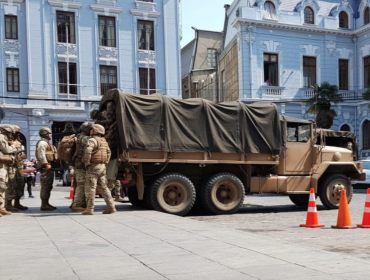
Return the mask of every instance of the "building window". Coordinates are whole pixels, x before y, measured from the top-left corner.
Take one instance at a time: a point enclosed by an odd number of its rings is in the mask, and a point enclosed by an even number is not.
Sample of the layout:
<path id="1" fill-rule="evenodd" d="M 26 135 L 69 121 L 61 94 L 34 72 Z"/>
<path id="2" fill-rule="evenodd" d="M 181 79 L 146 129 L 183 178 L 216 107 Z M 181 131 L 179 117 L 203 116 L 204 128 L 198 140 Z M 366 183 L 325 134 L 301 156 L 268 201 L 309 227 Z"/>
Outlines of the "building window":
<path id="1" fill-rule="evenodd" d="M 316 85 L 316 57 L 305 57 L 307 56 L 303 57 L 303 87 L 311 87 L 315 85 Z"/>
<path id="2" fill-rule="evenodd" d="M 113 17 L 109 17 L 99 16 L 99 45 L 102 46 L 112 47 L 116 47 L 116 35 L 115 18 Z"/>
<path id="3" fill-rule="evenodd" d="M 348 76 L 348 69 L 349 61 L 347 60 L 340 59 L 339 62 L 339 89 L 342 90 L 347 90 L 349 89 Z"/>
<path id="4" fill-rule="evenodd" d="M 278 20 L 277 15 L 276 17 L 276 12 L 275 5 L 270 1 L 266 1 L 264 5 L 264 18 L 267 19 L 274 20 Z"/>
<path id="5" fill-rule="evenodd" d="M 370 11 L 369 7 L 366 7 L 364 11 L 364 25 L 365 25 L 369 23 L 370 23 Z"/>
<path id="6" fill-rule="evenodd" d="M 370 149 L 370 121 L 368 120 L 366 120 L 363 125 L 363 149 Z"/>
<path id="7" fill-rule="evenodd" d="M 57 32 L 58 42 L 61 43 L 70 43 L 74 44 L 76 43 L 75 34 L 75 17 L 74 13 L 64 12 L 57 11 Z M 68 39 L 67 37 L 68 34 Z"/>
<path id="8" fill-rule="evenodd" d="M 147 21 L 139 20 L 138 23 L 138 48 L 142 50 L 149 50 L 147 49 L 154 51 L 154 37 L 153 22 L 151 21 Z"/>
<path id="9" fill-rule="evenodd" d="M 18 39 L 18 31 L 17 20 L 17 16 L 13 16 L 5 15 L 5 39 Z"/>
<path id="10" fill-rule="evenodd" d="M 209 49 L 211 48 L 207 49 L 207 54 L 208 66 L 212 67 L 216 67 L 216 49 Z"/>
<path id="11" fill-rule="evenodd" d="M 340 11 L 339 18 L 339 27 L 342 28 L 347 28 L 349 27 L 348 20 L 348 16 L 346 12 L 342 11 L 341 13 Z"/>
<path id="12" fill-rule="evenodd" d="M 364 58 L 364 87 L 366 88 L 370 86 L 370 56 L 368 56 Z"/>
<path id="13" fill-rule="evenodd" d="M 19 69 L 17 68 L 8 68 L 6 69 L 7 75 L 7 91 L 10 92 L 20 92 L 19 81 Z"/>
<path id="14" fill-rule="evenodd" d="M 59 85 L 59 93 L 62 94 L 77 94 L 77 76 L 76 63 L 69 63 L 68 72 L 67 69 L 67 63 L 65 62 L 58 62 Z M 69 73 L 69 81 L 67 80 L 67 76 Z"/>
<path id="15" fill-rule="evenodd" d="M 304 12 L 304 23 L 310 24 L 314 24 L 314 13 L 313 9 L 309 7 L 305 7 Z"/>
<path id="16" fill-rule="evenodd" d="M 104 95 L 108 90 L 117 88 L 117 70 L 116 66 L 100 66 L 100 79 L 101 91 L 101 95 Z"/>
<path id="17" fill-rule="evenodd" d="M 278 55 L 276 54 L 265 53 L 263 54 L 264 58 L 264 80 L 267 84 L 268 85 L 273 86 L 277 86 L 279 85 L 278 80 Z"/>
<path id="18" fill-rule="evenodd" d="M 341 126 L 340 131 L 346 131 L 350 132 L 351 130 L 349 125 L 347 124 L 345 124 Z"/>
<path id="19" fill-rule="evenodd" d="M 157 93 L 156 92 L 156 79 L 155 74 L 156 76 L 155 69 L 150 69 L 149 74 L 148 76 L 148 68 L 139 68 L 140 89 L 140 94 L 145 95 L 151 94 Z M 148 88 L 148 79 L 150 82 L 149 87 L 149 91 Z"/>

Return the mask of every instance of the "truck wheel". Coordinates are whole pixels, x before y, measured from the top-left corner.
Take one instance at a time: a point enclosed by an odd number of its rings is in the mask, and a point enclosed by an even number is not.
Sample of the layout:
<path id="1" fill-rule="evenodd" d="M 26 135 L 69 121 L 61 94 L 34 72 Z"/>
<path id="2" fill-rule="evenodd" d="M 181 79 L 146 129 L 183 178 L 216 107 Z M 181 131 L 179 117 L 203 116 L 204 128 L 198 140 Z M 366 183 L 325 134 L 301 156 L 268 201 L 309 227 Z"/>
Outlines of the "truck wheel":
<path id="1" fill-rule="evenodd" d="M 238 177 L 233 174 L 229 173 L 218 173 L 211 177 L 205 185 L 200 191 L 201 201 L 204 208 L 208 211 L 214 214 L 232 214 L 236 212 L 243 206 L 244 196 L 244 186 Z"/>
<path id="2" fill-rule="evenodd" d="M 150 189 L 150 196 L 151 204 L 155 210 L 177 215 L 182 216 L 188 213 L 194 205 L 196 194 L 195 188 L 193 184 L 190 179 L 183 175 L 178 173 L 167 173 L 157 178 L 154 183 Z"/>
<path id="3" fill-rule="evenodd" d="M 326 208 L 331 209 L 338 209 L 340 200 L 341 192 L 344 189 L 346 192 L 348 203 L 350 203 L 353 193 L 353 188 L 349 180 L 345 175 L 339 174 L 332 174 L 322 180 L 319 185 L 318 194 L 322 203 Z"/>
<path id="4" fill-rule="evenodd" d="M 290 194 L 289 197 L 292 202 L 297 206 L 302 207 L 306 207 L 308 206 L 309 198 L 309 194 Z"/>
<path id="5" fill-rule="evenodd" d="M 137 188 L 135 187 L 131 187 L 129 188 L 128 189 L 128 197 L 131 204 L 136 207 L 145 207 L 145 203 L 144 200 L 140 200 L 138 199 L 138 195 Z"/>

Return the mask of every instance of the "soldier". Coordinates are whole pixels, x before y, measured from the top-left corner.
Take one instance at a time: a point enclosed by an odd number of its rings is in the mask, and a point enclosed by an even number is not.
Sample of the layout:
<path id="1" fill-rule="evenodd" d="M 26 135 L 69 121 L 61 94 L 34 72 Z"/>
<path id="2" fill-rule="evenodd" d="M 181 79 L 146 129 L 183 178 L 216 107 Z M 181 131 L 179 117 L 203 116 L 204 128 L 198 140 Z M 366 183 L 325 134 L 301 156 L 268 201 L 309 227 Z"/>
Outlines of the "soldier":
<path id="1" fill-rule="evenodd" d="M 50 195 L 53 187 L 54 175 L 51 169 L 51 163 L 57 159 L 57 154 L 56 147 L 50 143 L 52 131 L 48 127 L 43 127 L 39 130 L 39 134 L 41 138 L 36 144 L 36 148 L 37 168 L 44 168 L 44 170 L 40 172 L 41 176 L 40 175 L 41 192 L 40 190 L 41 206 L 40 210 L 44 211 L 53 210 L 57 209 L 57 208 L 49 204 Z"/>
<path id="2" fill-rule="evenodd" d="M 7 211 L 16 212 L 20 210 L 26 210 L 29 208 L 20 204 L 20 200 L 23 195 L 24 187 L 24 179 L 23 175 L 24 159 L 23 153 L 19 153 L 22 149 L 20 138 L 20 127 L 16 125 L 12 125 L 14 132 L 12 136 L 13 141 L 17 143 L 17 154 L 15 158 L 15 163 L 8 166 L 8 188 L 6 192 L 6 202 L 5 207 Z M 12 203 L 13 198 L 14 200 L 14 207 Z"/>
<path id="3" fill-rule="evenodd" d="M 114 203 L 110 192 L 107 186 L 106 165 L 110 158 L 111 153 L 108 145 L 106 141 L 103 137 L 105 133 L 104 127 L 98 124 L 93 124 L 90 134 L 92 137 L 88 141 L 87 147 L 84 152 L 83 161 L 87 169 L 86 176 L 85 194 L 86 196 L 87 206 L 86 210 L 81 213 L 85 215 L 93 215 L 96 189 L 98 187 L 100 193 L 103 197 L 107 205 L 107 209 L 103 211 L 103 214 L 110 214 L 116 211 Z"/>
<path id="4" fill-rule="evenodd" d="M 80 127 L 81 132 L 78 136 L 77 134 L 76 149 L 75 153 L 72 159 L 74 163 L 74 172 L 76 180 L 76 186 L 74 194 L 74 197 L 71 208 L 72 211 L 84 211 L 86 208 L 85 184 L 85 178 L 86 172 L 84 163 L 82 162 L 82 158 L 85 150 L 87 146 L 87 143 L 90 137 L 90 133 L 92 126 L 92 124 L 88 122 L 84 122 Z"/>
<path id="5" fill-rule="evenodd" d="M 125 199 L 121 197 L 121 184 L 120 180 L 108 180 L 108 187 L 111 192 L 114 188 L 114 195 L 115 193 L 114 201 L 121 202 L 125 201 L 123 200 Z"/>
<path id="6" fill-rule="evenodd" d="M 2 124 L 0 127 L 1 134 L 0 135 L 0 217 L 3 215 L 10 215 L 11 213 L 2 208 L 4 201 L 5 192 L 7 188 L 8 178 L 8 163 L 14 163 L 15 157 L 11 154 L 17 152 L 17 143 L 13 142 L 8 143 L 8 141 L 11 137 L 14 132 L 13 127 L 7 124 Z"/>

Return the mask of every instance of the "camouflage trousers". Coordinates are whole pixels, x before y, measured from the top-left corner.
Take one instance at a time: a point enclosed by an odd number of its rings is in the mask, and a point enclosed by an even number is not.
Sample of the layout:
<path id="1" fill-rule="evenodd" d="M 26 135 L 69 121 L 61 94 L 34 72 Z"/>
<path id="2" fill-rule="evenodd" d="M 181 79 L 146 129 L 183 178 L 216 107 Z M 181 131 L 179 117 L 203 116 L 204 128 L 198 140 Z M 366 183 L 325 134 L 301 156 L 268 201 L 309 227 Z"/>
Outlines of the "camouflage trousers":
<path id="1" fill-rule="evenodd" d="M 87 209 L 94 209 L 95 198 L 96 192 L 96 188 L 99 188 L 99 192 L 103 197 L 106 203 L 109 208 L 114 208 L 114 203 L 111 194 L 107 186 L 106 165 L 104 164 L 92 164 L 88 166 L 86 173 L 85 193 L 87 205 Z"/>
<path id="2" fill-rule="evenodd" d="M 1 164 L 0 162 L 0 207 L 4 205 L 5 197 L 5 193 L 7 188 L 8 176 L 8 168 L 5 164 Z"/>
<path id="3" fill-rule="evenodd" d="M 108 187 L 111 192 L 112 192 L 113 188 L 114 190 L 114 195 L 117 197 L 121 195 L 121 184 L 120 180 L 108 180 Z"/>
<path id="4" fill-rule="evenodd" d="M 76 185 L 74 189 L 74 196 L 73 200 L 72 207 L 79 207 L 86 208 L 86 203 L 85 188 L 86 170 L 84 169 L 75 169 L 74 174 Z"/>
<path id="5" fill-rule="evenodd" d="M 42 171 L 44 172 L 40 172 L 40 186 L 41 184 L 40 196 L 41 200 L 49 200 L 50 198 L 51 192 L 53 188 L 54 174 L 54 172 L 50 171 L 52 172 Z"/>
<path id="6" fill-rule="evenodd" d="M 9 166 L 8 171 L 8 181 L 6 193 L 6 200 L 12 200 L 16 198 L 21 198 L 24 193 L 24 185 L 25 187 L 24 177 L 19 173 L 19 169 L 18 168 L 13 166 Z"/>

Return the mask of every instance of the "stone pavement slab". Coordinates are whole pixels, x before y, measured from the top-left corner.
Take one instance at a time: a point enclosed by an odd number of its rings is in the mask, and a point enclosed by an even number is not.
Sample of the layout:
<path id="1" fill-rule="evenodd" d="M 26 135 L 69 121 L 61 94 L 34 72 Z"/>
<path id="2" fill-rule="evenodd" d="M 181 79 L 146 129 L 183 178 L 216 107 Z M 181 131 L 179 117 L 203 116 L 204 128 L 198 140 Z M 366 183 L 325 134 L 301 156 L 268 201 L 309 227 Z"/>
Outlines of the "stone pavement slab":
<path id="1" fill-rule="evenodd" d="M 212 224 L 153 211 L 147 211 L 134 208 L 128 203 L 117 203 L 118 212 L 111 215 L 101 215 L 105 207 L 103 199 L 97 199 L 95 216 L 84 216 L 79 213 L 72 213 L 69 208 L 70 200 L 66 199 L 69 190 L 53 191 L 51 203 L 59 208 L 55 211 L 45 213 L 39 210 L 39 198 L 22 200 L 25 205 L 30 206 L 29 210 L 0 218 L 0 234 L 2 238 L 0 245 L 0 280 L 35 279 L 39 280 L 50 279 L 137 279 L 276 279 L 367 279 L 370 266 L 370 261 L 333 252 L 329 252 L 239 230 L 228 228 L 224 225 Z"/>

